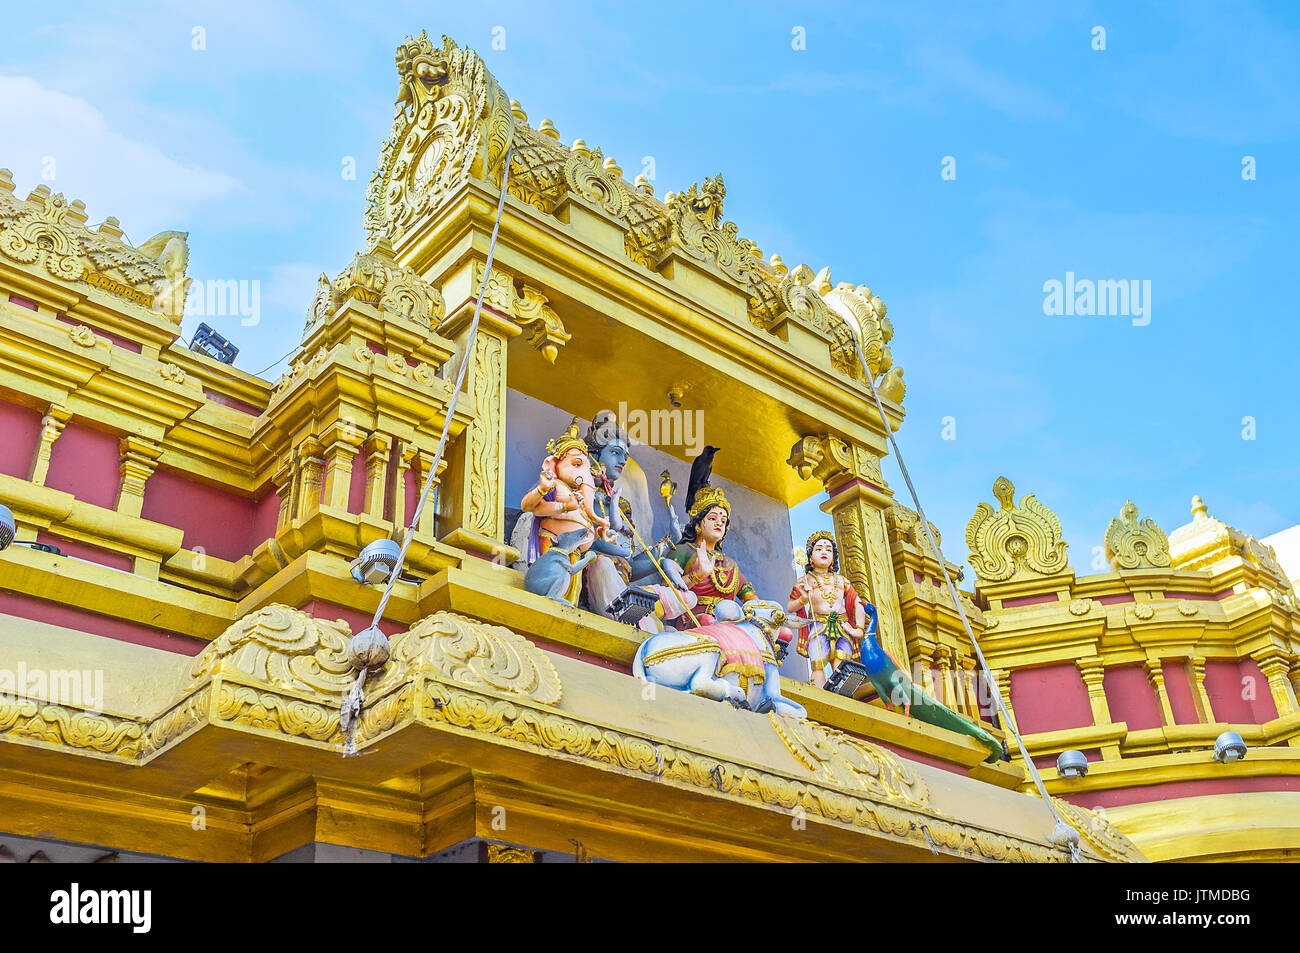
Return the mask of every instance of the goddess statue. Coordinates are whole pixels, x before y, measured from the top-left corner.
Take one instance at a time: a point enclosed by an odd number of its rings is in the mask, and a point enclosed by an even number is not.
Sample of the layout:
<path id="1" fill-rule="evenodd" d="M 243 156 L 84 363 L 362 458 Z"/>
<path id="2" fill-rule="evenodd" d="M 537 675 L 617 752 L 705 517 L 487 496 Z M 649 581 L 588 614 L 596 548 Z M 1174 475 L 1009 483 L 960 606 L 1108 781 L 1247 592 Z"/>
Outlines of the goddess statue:
<path id="1" fill-rule="evenodd" d="M 839 574 L 838 553 L 833 534 L 820 530 L 809 537 L 806 544 L 807 568 L 792 589 L 787 607 L 789 613 L 798 615 L 806 605 L 812 623 L 799 628 L 796 650 L 808 660 L 810 682 L 820 688 L 844 660 L 858 660 L 864 632 L 865 616 L 862 600 L 847 579 Z"/>
<path id="2" fill-rule="evenodd" d="M 727 600 L 743 603 L 758 599 L 753 587 L 747 580 L 734 560 L 721 551 L 720 545 L 730 526 L 730 506 L 721 488 L 714 488 L 704 483 L 687 500 L 687 525 L 679 544 L 669 558 L 681 567 L 685 586 L 696 595 L 698 624 L 709 625 L 715 621 L 715 609 L 719 602 Z"/>

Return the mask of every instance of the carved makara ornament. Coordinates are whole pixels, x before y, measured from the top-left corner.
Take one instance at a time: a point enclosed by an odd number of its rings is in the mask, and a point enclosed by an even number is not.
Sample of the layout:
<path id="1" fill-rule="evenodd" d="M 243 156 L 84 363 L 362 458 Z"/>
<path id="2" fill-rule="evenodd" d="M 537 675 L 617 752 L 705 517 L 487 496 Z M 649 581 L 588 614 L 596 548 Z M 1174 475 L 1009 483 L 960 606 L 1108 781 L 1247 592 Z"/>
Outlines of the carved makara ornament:
<path id="1" fill-rule="evenodd" d="M 1059 519 L 1052 511 L 1037 501 L 1032 494 L 1024 496 L 1018 505 L 1013 502 L 1014 486 L 1006 477 L 998 477 L 993 486 L 993 492 L 1001 507 L 996 513 L 986 502 L 979 504 L 967 527 L 966 538 L 970 554 L 969 563 L 980 579 L 986 582 L 996 582 L 1036 575 L 1050 575 L 1063 571 L 1067 564 L 1067 543 L 1062 540 Z"/>
<path id="2" fill-rule="evenodd" d="M 518 326 L 529 333 L 529 343 L 540 352 L 549 363 L 554 363 L 561 347 L 568 342 L 571 338 L 559 316 L 543 293 L 523 282 L 517 282 L 509 275 L 494 266 L 488 280 L 483 299 L 484 305 L 515 321 Z M 483 282 L 483 263 L 475 262 L 474 287 L 478 288 Z"/>
<path id="3" fill-rule="evenodd" d="M 373 249 L 383 237 L 396 241 L 418 217 L 433 213 L 472 178 L 499 181 L 504 155 L 513 138 L 514 122 L 508 98 L 479 56 L 444 36 L 441 48 L 435 48 L 424 31 L 416 40 L 408 37 L 397 50 L 395 61 L 401 82 L 391 134 L 381 150 L 379 164 L 368 185 L 366 217 L 367 249 Z"/>
<path id="4" fill-rule="evenodd" d="M 1129 500 L 1120 510 L 1120 519 L 1111 519 L 1104 540 L 1106 558 L 1113 569 L 1133 569 L 1141 567 L 1170 567 L 1169 541 L 1164 531 L 1150 517 L 1138 522 L 1138 508 Z"/>
<path id="5" fill-rule="evenodd" d="M 603 158 L 600 148 L 588 151 L 579 139 L 575 144 L 563 166 L 563 177 L 568 190 L 601 207 L 616 219 L 626 219 L 630 206 L 629 191 L 616 165 Z"/>

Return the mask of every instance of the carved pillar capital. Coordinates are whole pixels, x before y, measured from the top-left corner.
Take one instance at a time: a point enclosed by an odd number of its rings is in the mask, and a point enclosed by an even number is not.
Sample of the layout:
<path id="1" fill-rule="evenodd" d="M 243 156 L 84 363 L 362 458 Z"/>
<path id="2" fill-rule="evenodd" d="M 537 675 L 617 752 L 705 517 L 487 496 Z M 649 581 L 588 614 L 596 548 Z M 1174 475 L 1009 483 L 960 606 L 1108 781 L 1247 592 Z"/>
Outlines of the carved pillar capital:
<path id="1" fill-rule="evenodd" d="M 1297 702 L 1294 688 L 1288 676 L 1292 661 L 1275 650 L 1252 655 L 1266 679 L 1278 713 L 1282 715 L 1297 711 Z"/>
<path id="2" fill-rule="evenodd" d="M 321 499 L 323 471 L 325 462 L 323 444 L 314 434 L 301 440 L 296 449 L 298 478 L 296 517 L 301 520 L 307 519 L 318 511 Z"/>
<path id="3" fill-rule="evenodd" d="M 1104 662 L 1102 658 L 1095 656 L 1076 659 L 1076 666 L 1088 693 L 1094 725 L 1103 725 L 1111 723 L 1112 718 L 1104 688 Z"/>
<path id="4" fill-rule="evenodd" d="M 71 410 L 60 404 L 52 402 L 42 420 L 38 446 L 30 469 L 29 481 L 37 485 L 44 485 L 48 470 L 53 445 L 60 435 L 71 416 Z"/>
<path id="5" fill-rule="evenodd" d="M 156 442 L 135 436 L 126 436 L 119 441 L 121 482 L 115 508 L 118 512 L 132 516 L 139 516 L 142 510 L 145 484 L 156 468 L 158 460 L 162 452 L 162 446 Z"/>

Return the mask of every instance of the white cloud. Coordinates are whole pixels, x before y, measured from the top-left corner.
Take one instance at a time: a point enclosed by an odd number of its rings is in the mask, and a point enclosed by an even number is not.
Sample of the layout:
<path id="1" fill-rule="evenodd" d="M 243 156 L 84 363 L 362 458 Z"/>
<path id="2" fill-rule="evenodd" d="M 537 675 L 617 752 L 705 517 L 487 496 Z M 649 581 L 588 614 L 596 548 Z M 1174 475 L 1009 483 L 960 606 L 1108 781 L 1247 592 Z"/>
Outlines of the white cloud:
<path id="1" fill-rule="evenodd" d="M 170 228 L 185 229 L 196 206 L 230 197 L 245 188 L 237 178 L 222 172 L 196 167 L 173 159 L 160 147 L 148 141 L 143 130 L 111 130 L 102 113 L 86 100 L 55 91 L 28 77 L 0 76 L 0 166 L 12 169 L 20 196 L 40 184 L 86 202 L 91 223 L 116 215 L 133 242 L 143 242 L 154 233 Z M 52 169 L 53 179 L 44 178 Z"/>

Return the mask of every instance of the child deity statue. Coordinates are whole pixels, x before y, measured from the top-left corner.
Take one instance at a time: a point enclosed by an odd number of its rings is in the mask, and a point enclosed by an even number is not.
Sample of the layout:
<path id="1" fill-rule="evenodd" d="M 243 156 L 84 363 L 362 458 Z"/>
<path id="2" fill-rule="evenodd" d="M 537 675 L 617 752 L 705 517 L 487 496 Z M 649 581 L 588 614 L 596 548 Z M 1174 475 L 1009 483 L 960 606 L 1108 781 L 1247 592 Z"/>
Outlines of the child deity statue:
<path id="1" fill-rule="evenodd" d="M 863 636 L 865 614 L 861 599 L 847 579 L 839 574 L 838 553 L 833 534 L 821 531 L 811 534 L 806 543 L 807 566 L 804 574 L 793 587 L 787 609 L 792 614 L 802 614 L 813 621 L 799 630 L 796 648 L 808 660 L 810 682 L 820 688 L 844 660 L 858 658 Z"/>
<path id="2" fill-rule="evenodd" d="M 576 564 L 597 539 L 606 540 L 609 536 L 609 518 L 598 514 L 595 508 L 596 487 L 587 443 L 578 435 L 579 427 L 576 417 L 563 434 L 548 441 L 546 448 L 548 456 L 543 460 L 538 483 L 521 501 L 521 510 L 532 513 L 534 517 L 530 534 L 527 557 L 530 566 L 553 545 L 561 534 L 580 529 L 587 529 L 587 536 L 569 555 L 570 564 Z M 582 573 L 575 572 L 564 597 L 574 606 L 581 591 Z"/>

